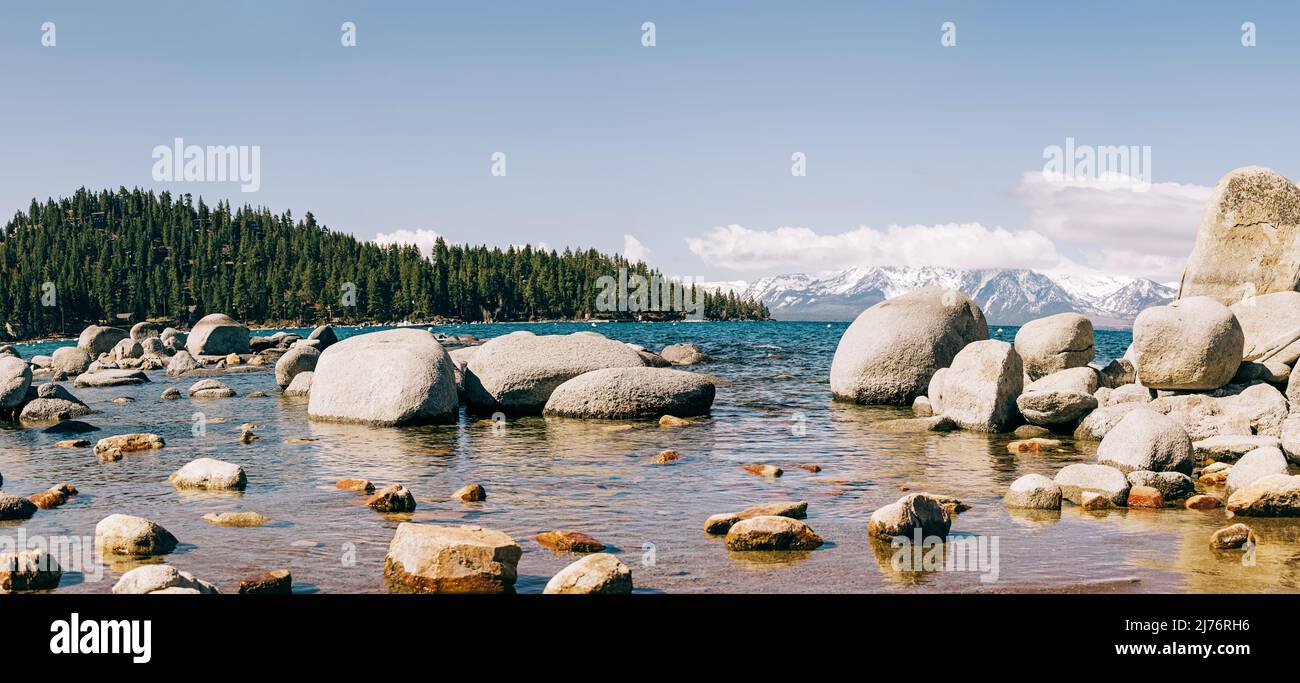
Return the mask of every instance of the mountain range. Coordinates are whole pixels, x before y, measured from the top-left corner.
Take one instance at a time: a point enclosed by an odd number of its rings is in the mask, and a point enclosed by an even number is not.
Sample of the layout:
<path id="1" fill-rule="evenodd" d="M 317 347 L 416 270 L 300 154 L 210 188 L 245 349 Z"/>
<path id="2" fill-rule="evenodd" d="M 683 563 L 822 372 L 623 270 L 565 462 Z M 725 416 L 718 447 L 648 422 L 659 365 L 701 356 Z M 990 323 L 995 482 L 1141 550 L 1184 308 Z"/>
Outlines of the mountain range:
<path id="1" fill-rule="evenodd" d="M 1127 328 L 1142 309 L 1170 302 L 1178 294 L 1175 288 L 1148 279 L 1092 273 L 1057 273 L 1020 269 L 964 269 L 933 267 L 855 267 L 819 276 L 796 274 L 766 277 L 751 283 L 737 282 L 715 283 L 716 288 L 731 290 L 768 306 L 775 320 L 850 320 L 865 309 L 888 298 L 933 285 L 954 288 L 974 298 L 991 324 L 1017 325 L 1039 317 L 1064 312 L 1078 312 L 1088 316 L 1100 328 Z"/>

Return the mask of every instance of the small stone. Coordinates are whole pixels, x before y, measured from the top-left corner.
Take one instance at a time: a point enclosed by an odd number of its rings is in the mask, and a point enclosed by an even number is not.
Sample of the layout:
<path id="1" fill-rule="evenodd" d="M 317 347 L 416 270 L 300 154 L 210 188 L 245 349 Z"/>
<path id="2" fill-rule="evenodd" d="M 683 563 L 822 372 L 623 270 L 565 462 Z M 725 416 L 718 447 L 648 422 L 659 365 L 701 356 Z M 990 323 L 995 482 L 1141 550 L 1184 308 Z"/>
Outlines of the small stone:
<path id="1" fill-rule="evenodd" d="M 1053 451 L 1059 450 L 1062 444 L 1060 440 L 1037 437 L 1032 438 L 1012 441 L 1007 444 L 1007 450 L 1012 453 L 1035 453 Z"/>
<path id="2" fill-rule="evenodd" d="M 1185 505 L 1186 509 L 1205 510 L 1222 507 L 1223 503 L 1221 499 L 1217 496 L 1208 494 L 1194 495 L 1186 500 Z"/>
<path id="3" fill-rule="evenodd" d="M 225 358 L 226 365 L 229 366 L 239 365 L 241 363 L 241 359 L 239 355 L 235 353 L 229 353 Z"/>
<path id="4" fill-rule="evenodd" d="M 469 483 L 464 486 L 453 494 L 453 497 L 464 502 L 480 502 L 486 499 L 486 492 L 484 487 L 477 483 Z"/>
<path id="5" fill-rule="evenodd" d="M 124 404 L 131 403 L 135 401 L 135 399 L 130 397 L 123 396 L 113 398 L 110 402 L 117 404 Z"/>
<path id="6" fill-rule="evenodd" d="M 270 519 L 265 516 L 255 512 L 223 512 L 221 513 L 210 513 L 203 515 L 202 519 L 215 526 L 246 527 L 256 527 L 264 524 Z"/>
<path id="7" fill-rule="evenodd" d="M 165 390 L 161 395 L 161 399 L 166 400 L 177 400 L 183 397 L 179 389 L 175 387 L 172 387 Z"/>
<path id="8" fill-rule="evenodd" d="M 660 427 L 673 427 L 686 426 L 692 424 L 693 421 L 670 415 L 665 415 L 660 418 L 659 423 Z"/>
<path id="9" fill-rule="evenodd" d="M 951 514 L 938 498 L 924 493 L 911 493 L 893 503 L 880 508 L 873 512 L 869 520 L 868 531 L 871 536 L 887 539 L 898 536 L 910 536 L 918 530 L 925 536 L 946 537 L 951 525 Z"/>
<path id="10" fill-rule="evenodd" d="M 240 579 L 238 585 L 238 594 L 290 594 L 292 586 L 292 576 L 288 570 L 274 570 L 249 576 Z"/>
<path id="11" fill-rule="evenodd" d="M 539 545 L 557 552 L 588 553 L 602 552 L 606 546 L 591 536 L 580 532 L 564 530 L 556 530 L 538 534 L 535 538 Z"/>
<path id="12" fill-rule="evenodd" d="M 1060 509 L 1062 497 L 1060 488 L 1049 478 L 1040 474 L 1027 474 L 1014 481 L 1004 498 L 1005 504 L 1009 507 L 1035 509 Z"/>
<path id="13" fill-rule="evenodd" d="M 747 464 L 742 466 L 746 471 L 756 475 L 775 478 L 782 476 L 784 470 L 774 465 Z"/>
<path id="14" fill-rule="evenodd" d="M 410 512 L 416 508 L 416 501 L 410 491 L 400 484 L 392 484 L 379 490 L 366 501 L 367 505 L 376 511 L 388 513 Z"/>
<path id="15" fill-rule="evenodd" d="M 405 523 L 399 525 L 385 557 L 384 574 L 392 591 L 429 593 L 496 593 L 511 592 L 517 578 L 517 565 L 523 549 L 506 534 L 476 526 L 451 526 Z"/>
<path id="16" fill-rule="evenodd" d="M 96 449 L 95 453 L 101 463 L 116 462 L 122 460 L 124 456 L 122 452 L 119 448 L 110 448 L 102 450 Z"/>
<path id="17" fill-rule="evenodd" d="M 209 378 L 198 381 L 188 389 L 188 393 L 191 398 L 224 398 L 236 396 L 236 392 L 231 388 L 218 380 Z"/>
<path id="18" fill-rule="evenodd" d="M 1112 502 L 1107 496 L 1091 491 L 1082 491 L 1080 506 L 1083 510 L 1097 510 L 1108 509 L 1114 506 Z"/>
<path id="19" fill-rule="evenodd" d="M 134 556 L 144 556 L 164 554 L 172 551 L 178 543 L 177 539 L 167 530 L 153 522 L 144 518 L 120 514 L 113 514 L 100 521 L 95 528 L 95 541 L 98 548 L 107 553 Z"/>
<path id="20" fill-rule="evenodd" d="M 1048 428 L 1036 425 L 1020 425 L 1011 434 L 1019 439 L 1027 439 L 1047 437 L 1053 433 Z"/>
<path id="21" fill-rule="evenodd" d="M 250 430 L 243 430 L 237 440 L 238 442 L 244 444 L 249 444 L 258 439 L 259 438 L 255 433 Z"/>
<path id="22" fill-rule="evenodd" d="M 34 590 L 51 590 L 57 588 L 62 576 L 62 571 L 55 557 L 45 550 L 32 549 L 19 552 L 0 552 L 0 594 Z"/>
<path id="23" fill-rule="evenodd" d="M 85 439 L 72 439 L 68 440 L 57 441 L 54 445 L 55 447 L 64 448 L 84 448 L 90 446 L 90 442 Z"/>
<path id="24" fill-rule="evenodd" d="M 820 466 L 813 464 L 795 464 L 794 467 L 805 470 L 809 472 L 816 473 L 821 472 L 822 468 Z"/>
<path id="25" fill-rule="evenodd" d="M 219 594 L 219 590 L 211 584 L 196 578 L 187 572 L 180 571 L 170 565 L 160 564 L 150 564 L 137 567 L 125 573 L 111 589 L 113 594 Z"/>
<path id="26" fill-rule="evenodd" d="M 1130 488 L 1127 501 L 1127 506 L 1131 508 L 1162 508 L 1164 504 L 1163 496 L 1159 490 L 1153 487 L 1140 485 Z"/>
<path id="27" fill-rule="evenodd" d="M 248 397 L 253 398 L 264 398 L 268 396 L 267 392 L 259 391 L 253 391 L 248 394 Z"/>
<path id="28" fill-rule="evenodd" d="M 1253 532 L 1246 524 L 1238 523 L 1219 529 L 1212 534 L 1210 544 L 1212 548 L 1223 550 L 1240 548 L 1249 542 L 1254 544 L 1256 541 Z"/>
<path id="29" fill-rule="evenodd" d="M 107 437 L 99 440 L 95 446 L 95 453 L 112 449 L 117 449 L 123 454 L 127 453 L 159 449 L 165 447 L 165 441 L 160 435 L 148 433 L 134 433 Z"/>
<path id="30" fill-rule="evenodd" d="M 348 491 L 362 493 L 372 493 L 376 490 L 374 484 L 368 480 L 355 478 L 345 478 L 336 482 L 336 488 Z"/>
<path id="31" fill-rule="evenodd" d="M 680 454 L 674 450 L 663 450 L 658 453 L 655 458 L 655 463 L 663 464 L 675 462 L 680 459 Z"/>
<path id="32" fill-rule="evenodd" d="M 782 516 L 759 516 L 739 521 L 730 528 L 726 536 L 727 549 L 734 551 L 786 550 L 811 550 L 823 544 L 823 540 L 806 524 L 797 520 Z"/>

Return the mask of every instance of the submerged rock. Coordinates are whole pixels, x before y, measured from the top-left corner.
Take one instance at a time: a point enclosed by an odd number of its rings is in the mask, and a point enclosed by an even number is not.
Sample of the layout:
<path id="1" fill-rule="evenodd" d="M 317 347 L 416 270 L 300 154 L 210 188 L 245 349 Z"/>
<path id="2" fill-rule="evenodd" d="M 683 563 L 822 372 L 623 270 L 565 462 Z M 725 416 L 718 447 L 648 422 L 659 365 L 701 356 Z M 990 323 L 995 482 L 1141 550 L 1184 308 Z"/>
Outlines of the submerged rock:
<path id="1" fill-rule="evenodd" d="M 1081 506 L 1084 492 L 1099 493 L 1116 506 L 1124 506 L 1131 485 L 1123 472 L 1109 465 L 1077 463 L 1068 465 L 1058 472 L 1054 481 L 1060 487 L 1063 498 Z"/>
<path id="2" fill-rule="evenodd" d="M 210 458 L 201 458 L 190 462 L 171 475 L 169 481 L 177 488 L 216 490 L 241 490 L 246 487 L 247 479 L 243 468 L 238 465 Z"/>
<path id="3" fill-rule="evenodd" d="M 292 594 L 292 574 L 287 570 L 273 570 L 244 577 L 239 580 L 237 590 L 238 594 Z"/>
<path id="4" fill-rule="evenodd" d="M 956 290 L 940 287 L 928 287 L 877 303 L 859 315 L 841 337 L 832 364 L 830 376 L 831 392 L 836 399 L 865 404 L 908 405 L 918 396 L 926 393 L 932 377 L 938 369 L 949 366 L 960 351 L 970 343 L 988 339 L 988 328 L 984 315 L 972 299 Z M 930 391 L 930 401 L 935 404 L 935 393 Z M 944 410 L 936 404 L 936 410 Z"/>
<path id="5" fill-rule="evenodd" d="M 223 383 L 215 379 L 203 379 L 190 386 L 187 394 L 192 398 L 204 399 L 213 398 L 227 398 L 235 396 L 236 392 L 231 388 Z"/>
<path id="6" fill-rule="evenodd" d="M 82 373 L 76 377 L 75 385 L 79 387 L 104 387 L 142 384 L 150 381 L 144 372 L 137 370 L 115 369 L 103 369 L 98 371 Z"/>
<path id="7" fill-rule="evenodd" d="M 739 521 L 730 527 L 726 535 L 725 542 L 728 549 L 734 551 L 789 550 L 811 550 L 823 544 L 823 540 L 805 523 L 788 517 L 771 515 L 753 517 Z"/>
<path id="8" fill-rule="evenodd" d="M 698 345 L 691 343 L 679 343 L 666 346 L 658 355 L 673 365 L 684 366 L 694 365 L 711 359 Z"/>
<path id="9" fill-rule="evenodd" d="M 464 486 L 453 494 L 453 498 L 466 502 L 480 502 L 486 500 L 487 495 L 485 489 L 481 484 L 475 483 L 469 483 Z"/>
<path id="10" fill-rule="evenodd" d="M 627 594 L 632 592 L 633 586 L 631 570 L 616 557 L 606 553 L 598 553 L 583 558 L 565 567 L 548 582 L 544 589 L 544 594 Z"/>
<path id="11" fill-rule="evenodd" d="M 447 353 L 428 331 L 405 328 L 375 332 L 354 336 L 330 346 L 319 358 L 311 378 L 308 409 L 309 418 L 316 420 L 362 423 L 377 426 L 395 426 L 453 421 L 458 413 L 453 364 Z"/>
<path id="12" fill-rule="evenodd" d="M 606 546 L 587 534 L 575 531 L 565 530 L 556 530 L 538 534 L 535 538 L 538 544 L 553 551 L 579 553 L 597 553 L 603 551 Z"/>
<path id="13" fill-rule="evenodd" d="M 1238 523 L 1216 530 L 1211 537 L 1210 544 L 1212 548 L 1221 550 L 1234 549 L 1240 548 L 1248 543 L 1256 543 L 1253 532 L 1248 525 Z"/>
<path id="14" fill-rule="evenodd" d="M 211 584 L 198 579 L 188 572 L 181 571 L 172 566 L 164 564 L 154 564 L 137 567 L 125 573 L 112 588 L 112 594 L 127 594 L 176 593 L 219 594 L 219 590 Z"/>
<path id="15" fill-rule="evenodd" d="M 888 539 L 897 536 L 910 536 L 918 529 L 923 536 L 946 537 L 951 525 L 951 513 L 938 498 L 922 493 L 912 493 L 901 498 L 897 501 L 874 511 L 869 520 L 868 531 L 871 536 Z"/>
<path id="16" fill-rule="evenodd" d="M 96 453 L 116 449 L 122 453 L 126 453 L 159 449 L 165 447 L 165 441 L 160 435 L 148 433 L 134 433 L 129 434 L 110 436 L 99 440 L 94 447 Z"/>
<path id="17" fill-rule="evenodd" d="M 242 527 L 258 527 L 269 521 L 268 517 L 256 512 L 246 511 L 244 512 L 232 512 L 210 513 L 203 515 L 202 519 L 215 526 Z"/>
<path id="18" fill-rule="evenodd" d="M 38 509 L 30 500 L 0 492 L 0 521 L 19 520 L 30 519 Z"/>
<path id="19" fill-rule="evenodd" d="M 398 590 L 432 593 L 493 593 L 512 592 L 517 576 L 517 564 L 523 550 L 507 534 L 475 526 L 445 526 L 426 524 L 400 523 L 385 558 L 384 574 L 390 585 Z"/>
<path id="20" fill-rule="evenodd" d="M 1004 502 L 1008 507 L 1034 509 L 1060 509 L 1062 497 L 1061 490 L 1051 479 L 1039 474 L 1029 474 L 1021 477 L 1013 482 L 1004 498 Z"/>
<path id="21" fill-rule="evenodd" d="M 872 424 L 871 429 L 878 432 L 895 433 L 948 432 L 957 429 L 958 425 L 952 419 L 945 416 L 938 416 L 881 420 Z"/>
<path id="22" fill-rule="evenodd" d="M 62 570 L 56 558 L 46 550 L 38 549 L 28 549 L 16 552 L 0 552 L 0 594 L 40 590 L 52 590 L 58 587 L 61 580 Z"/>
<path id="23" fill-rule="evenodd" d="M 582 374 L 563 383 L 554 389 L 545 405 L 544 414 L 569 417 L 611 419 L 630 419 L 651 417 L 664 414 L 686 417 L 707 414 L 713 402 L 715 391 L 714 383 L 707 377 L 689 372 L 660 368 L 641 367 L 637 368 L 607 368 Z"/>
<path id="24" fill-rule="evenodd" d="M 387 513 L 410 512 L 416 508 L 416 501 L 413 495 L 407 488 L 399 484 L 391 484 L 375 492 L 366 502 L 368 506 L 377 511 Z"/>
<path id="25" fill-rule="evenodd" d="M 781 516 L 796 519 L 805 519 L 808 505 L 806 501 L 796 501 L 764 504 L 753 506 L 739 512 L 721 513 L 710 516 L 706 521 L 704 527 L 707 534 L 724 534 L 736 523 L 745 519 L 762 516 Z"/>
<path id="26" fill-rule="evenodd" d="M 172 551 L 177 543 L 177 539 L 164 528 L 149 520 L 139 517 L 121 514 L 113 514 L 100 521 L 95 528 L 95 544 L 105 553 L 133 556 L 146 556 L 166 554 Z"/>
<path id="27" fill-rule="evenodd" d="M 345 478 L 336 482 L 336 488 L 343 490 L 361 493 L 371 493 L 375 491 L 375 487 L 373 483 L 368 480 L 355 478 Z"/>

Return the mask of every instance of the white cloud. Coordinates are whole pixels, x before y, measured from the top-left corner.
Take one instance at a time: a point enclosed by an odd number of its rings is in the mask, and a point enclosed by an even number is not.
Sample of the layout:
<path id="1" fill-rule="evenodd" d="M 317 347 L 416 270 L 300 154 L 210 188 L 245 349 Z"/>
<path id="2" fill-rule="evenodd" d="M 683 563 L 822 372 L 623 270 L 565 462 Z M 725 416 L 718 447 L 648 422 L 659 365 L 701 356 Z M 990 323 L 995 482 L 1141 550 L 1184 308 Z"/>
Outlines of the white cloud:
<path id="1" fill-rule="evenodd" d="M 716 227 L 700 237 L 686 239 L 689 249 L 708 264 L 741 270 L 777 269 L 791 267 L 806 270 L 836 269 L 851 266 L 934 266 L 964 268 L 1022 268 L 1045 269 L 1060 266 L 1065 260 L 1051 241 L 1035 231 L 1012 231 L 999 227 L 987 227 L 977 223 L 893 226 L 879 229 L 864 226 L 840 234 L 821 234 L 804 227 L 782 227 L 765 231 L 734 225 Z"/>
<path id="2" fill-rule="evenodd" d="M 436 241 L 441 235 L 435 231 L 426 229 L 420 229 L 413 231 L 403 229 L 388 233 L 378 233 L 374 239 L 374 243 L 384 246 L 395 244 L 412 244 L 418 247 L 426 257 L 432 257 L 433 249 Z"/>
<path id="3" fill-rule="evenodd" d="M 1012 194 L 1032 209 L 1025 228 L 1080 248 L 1091 265 L 1112 272 L 1153 277 L 1170 277 L 1179 274 L 1193 245 L 1199 221 L 1213 188 L 1193 184 L 1153 183 L 1143 191 L 1136 191 L 1127 183 L 1090 180 L 1071 180 L 1030 172 L 1025 174 Z"/>
<path id="4" fill-rule="evenodd" d="M 630 262 L 648 262 L 651 251 L 636 238 L 629 234 L 624 234 L 623 256 Z"/>

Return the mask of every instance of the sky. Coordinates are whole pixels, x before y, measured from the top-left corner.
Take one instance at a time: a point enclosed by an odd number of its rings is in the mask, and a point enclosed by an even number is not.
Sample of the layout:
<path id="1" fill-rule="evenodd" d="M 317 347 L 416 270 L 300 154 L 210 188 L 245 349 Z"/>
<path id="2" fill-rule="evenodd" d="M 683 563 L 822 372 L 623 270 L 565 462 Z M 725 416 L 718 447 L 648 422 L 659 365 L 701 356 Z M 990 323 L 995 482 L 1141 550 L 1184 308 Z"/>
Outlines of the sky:
<path id="1" fill-rule="evenodd" d="M 752 280 L 765 275 L 878 265 L 1078 269 L 1177 281 L 1213 184 L 1231 168 L 1259 164 L 1300 179 L 1299 93 L 1293 82 L 1300 57 L 1300 6 L 1286 1 L 1030 3 L 908 0 L 840 2 L 557 2 L 31 2 L 0 7 L 0 215 L 7 217 L 39 200 L 89 188 L 143 187 L 315 215 L 320 223 L 365 239 L 427 243 L 437 234 L 453 242 L 591 247 L 645 261 L 669 274 L 717 280 Z M 237 182 L 159 180 L 154 149 L 183 143 L 258 148 L 257 191 L 245 192 Z M 1046 155 L 1071 139 L 1076 149 L 1136 146 L 1151 159 L 1112 176 L 1068 163 L 1063 173 L 1048 172 Z M 355 46 L 343 46 L 345 21 L 355 27 Z"/>

